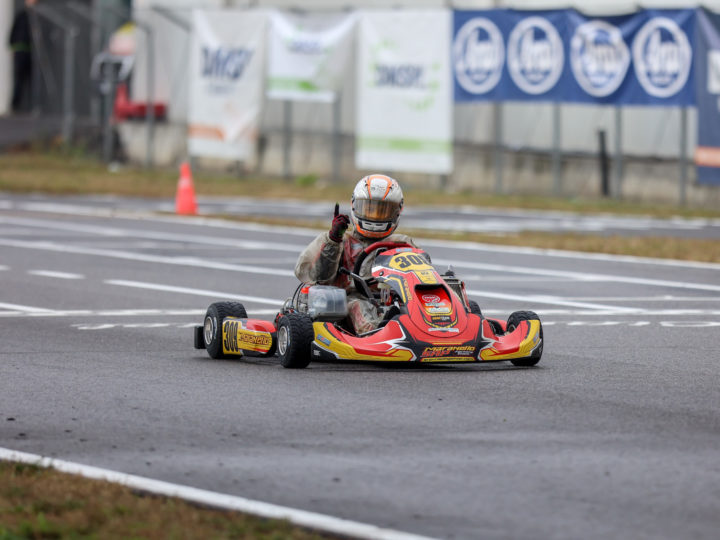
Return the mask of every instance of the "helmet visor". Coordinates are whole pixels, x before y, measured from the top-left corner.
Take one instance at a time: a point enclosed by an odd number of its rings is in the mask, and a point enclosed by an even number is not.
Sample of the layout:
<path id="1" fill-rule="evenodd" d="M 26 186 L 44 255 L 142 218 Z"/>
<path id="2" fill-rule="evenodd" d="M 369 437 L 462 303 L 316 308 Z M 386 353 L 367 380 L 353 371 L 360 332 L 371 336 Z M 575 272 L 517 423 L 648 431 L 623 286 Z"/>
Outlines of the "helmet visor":
<path id="1" fill-rule="evenodd" d="M 382 201 L 362 199 L 354 201 L 354 212 L 358 218 L 376 221 L 393 221 L 398 217 L 400 209 L 400 204 L 392 201 Z"/>

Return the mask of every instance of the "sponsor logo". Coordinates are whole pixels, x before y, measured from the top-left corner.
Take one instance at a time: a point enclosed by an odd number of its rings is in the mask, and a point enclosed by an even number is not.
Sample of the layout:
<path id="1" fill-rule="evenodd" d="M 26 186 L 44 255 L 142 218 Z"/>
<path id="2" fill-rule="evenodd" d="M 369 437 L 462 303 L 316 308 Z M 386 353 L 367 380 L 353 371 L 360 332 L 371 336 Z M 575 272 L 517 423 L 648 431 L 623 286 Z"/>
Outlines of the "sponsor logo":
<path id="1" fill-rule="evenodd" d="M 294 38 L 286 40 L 285 44 L 288 50 L 294 53 L 300 54 L 311 55 L 324 54 L 326 50 L 321 41 L 314 39 L 308 39 Z"/>
<path id="2" fill-rule="evenodd" d="M 375 64 L 375 85 L 378 87 L 388 87 L 426 89 L 425 78 L 425 69 L 420 65 L 405 64 L 401 65 L 391 65 Z"/>
<path id="3" fill-rule="evenodd" d="M 459 329 L 455 328 L 435 327 L 430 327 L 426 329 L 429 332 L 442 332 L 455 333 L 459 333 Z"/>
<path id="4" fill-rule="evenodd" d="M 638 32 L 633 43 L 632 50 L 635 72 L 639 82 L 646 92 L 654 97 L 665 98 L 672 96 L 681 90 L 685 85 L 688 79 L 692 60 L 692 48 L 684 31 L 671 19 L 663 17 L 657 17 L 649 20 Z"/>
<path id="5" fill-rule="evenodd" d="M 324 336 L 320 335 L 318 335 L 316 339 L 326 346 L 330 346 L 331 345 L 331 341 Z"/>
<path id="6" fill-rule="evenodd" d="M 448 307 L 436 307 L 428 306 L 427 308 L 426 306 L 426 311 L 430 314 L 449 314 L 452 310 Z"/>
<path id="7" fill-rule="evenodd" d="M 415 271 L 415 274 L 422 283 L 427 284 L 435 284 L 439 283 L 439 281 L 435 274 L 433 270 L 424 270 L 420 271 Z"/>
<path id="8" fill-rule="evenodd" d="M 471 19 L 462 26 L 456 35 L 453 46 L 453 65 L 458 84 L 467 91 L 474 94 L 481 94 L 489 92 L 497 85 L 500 80 L 505 59 L 505 49 L 502 34 L 496 25 L 487 18 L 480 17 Z"/>
<path id="9" fill-rule="evenodd" d="M 471 346 L 436 346 L 426 347 L 421 354 L 421 358 L 452 357 L 458 357 L 470 355 L 474 352 L 475 346 L 469 345 Z"/>
<path id="10" fill-rule="evenodd" d="M 571 65 L 575 78 L 580 86 L 589 94 L 596 97 L 603 97 L 612 94 L 622 84 L 630 64 L 630 51 L 622 37 L 622 33 L 619 28 L 604 21 L 591 21 L 579 26 L 576 30 L 570 43 Z"/>
<path id="11" fill-rule="evenodd" d="M 544 93 L 552 88 L 558 81 L 562 73 L 564 58 L 563 44 L 559 34 L 553 25 L 546 18 L 535 16 L 524 19 L 517 24 L 510 34 L 508 41 L 508 67 L 511 77 L 517 86 L 526 93 L 535 95 Z"/>
<path id="12" fill-rule="evenodd" d="M 456 357 L 448 357 L 426 358 L 421 358 L 420 362 L 424 363 L 437 362 L 474 362 L 477 360 L 473 357 L 460 356 Z"/>
<path id="13" fill-rule="evenodd" d="M 249 346 L 259 348 L 268 348 L 272 343 L 272 339 L 270 335 L 266 333 L 251 333 L 248 331 L 243 331 L 238 334 L 238 343 L 241 348 L 248 348 L 242 346 Z"/>
<path id="14" fill-rule="evenodd" d="M 216 80 L 235 81 L 241 78 L 253 55 L 253 51 L 249 49 L 239 48 L 211 48 L 206 46 L 202 48 L 202 76 Z"/>
<path id="15" fill-rule="evenodd" d="M 441 302 L 441 298 L 439 296 L 426 294 L 427 295 L 422 295 L 422 300 L 430 305 L 434 305 L 434 303 L 438 303 Z"/>

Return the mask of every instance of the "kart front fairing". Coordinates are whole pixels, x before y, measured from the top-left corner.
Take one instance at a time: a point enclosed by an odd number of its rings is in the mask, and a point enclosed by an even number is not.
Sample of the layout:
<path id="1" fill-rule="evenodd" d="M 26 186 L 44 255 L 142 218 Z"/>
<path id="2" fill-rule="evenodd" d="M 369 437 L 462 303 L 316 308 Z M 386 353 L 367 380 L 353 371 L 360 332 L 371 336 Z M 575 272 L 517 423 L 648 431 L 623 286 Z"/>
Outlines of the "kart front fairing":
<path id="1" fill-rule="evenodd" d="M 531 356 L 534 350 L 541 345 L 538 321 L 524 321 L 510 333 L 505 334 L 505 322 L 486 319 L 482 315 L 468 312 L 464 291 L 460 291 L 463 298 L 453 291 L 430 263 L 425 253 L 417 248 L 396 248 L 378 254 L 372 270 L 373 281 L 381 292 L 377 295 L 388 311 L 394 304 L 397 314 L 375 331 L 359 336 L 352 334 L 333 322 L 315 321 L 313 325 L 315 337 L 311 345 L 311 356 L 318 360 L 340 360 L 439 363 L 453 363 L 509 360 Z"/>

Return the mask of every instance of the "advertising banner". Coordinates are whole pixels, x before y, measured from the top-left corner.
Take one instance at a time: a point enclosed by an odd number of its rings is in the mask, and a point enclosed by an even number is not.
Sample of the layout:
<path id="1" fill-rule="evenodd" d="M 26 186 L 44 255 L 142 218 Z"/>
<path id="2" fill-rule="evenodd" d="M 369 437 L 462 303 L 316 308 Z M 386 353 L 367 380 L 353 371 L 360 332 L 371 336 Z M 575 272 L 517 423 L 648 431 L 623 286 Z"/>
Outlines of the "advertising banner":
<path id="1" fill-rule="evenodd" d="M 632 15 L 591 18 L 572 10 L 537 11 L 533 12 L 498 9 L 483 11 L 454 11 L 452 61 L 455 80 L 454 93 L 456 101 L 541 101 L 591 103 L 608 103 L 624 105 L 690 105 L 694 103 L 693 47 L 695 19 L 695 10 L 645 10 Z"/>
<path id="2" fill-rule="evenodd" d="M 190 56 L 190 93 L 188 139 L 189 155 L 245 161 L 254 154 L 263 97 L 267 16 L 263 12 L 231 10 L 200 11 L 193 10 L 193 32 Z"/>
<path id="3" fill-rule="evenodd" d="M 380 171 L 402 171 L 446 174 L 452 171 L 452 102 L 449 45 L 451 41 L 451 12 L 447 10 L 430 10 L 404 11 L 364 11 L 360 16 L 358 32 L 356 166 L 361 169 L 374 169 Z"/>
<path id="4" fill-rule="evenodd" d="M 705 10 L 698 10 L 697 61 L 697 97 L 698 119 L 698 139 L 695 155 L 695 162 L 697 166 L 697 182 L 703 184 L 720 185 L 720 15 L 711 13 Z"/>
<path id="5" fill-rule="evenodd" d="M 268 59 L 268 83 L 267 93 L 269 98 L 302 101 L 315 101 L 330 102 L 341 87 L 346 76 L 353 43 L 356 18 L 355 14 L 343 14 L 311 13 L 300 15 L 273 11 L 270 16 L 271 20 Z"/>

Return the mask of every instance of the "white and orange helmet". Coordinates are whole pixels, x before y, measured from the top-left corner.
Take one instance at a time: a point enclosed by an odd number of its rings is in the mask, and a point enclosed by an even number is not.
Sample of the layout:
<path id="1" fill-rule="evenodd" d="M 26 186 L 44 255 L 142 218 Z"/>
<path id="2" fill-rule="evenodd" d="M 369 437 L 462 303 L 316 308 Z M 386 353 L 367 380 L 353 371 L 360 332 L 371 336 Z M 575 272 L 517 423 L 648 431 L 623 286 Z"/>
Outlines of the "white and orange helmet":
<path id="1" fill-rule="evenodd" d="M 404 201 L 402 191 L 397 181 L 389 176 L 378 174 L 371 174 L 361 179 L 354 188 L 352 199 L 352 217 L 355 229 L 363 237 L 380 239 L 387 237 L 396 229 Z"/>

